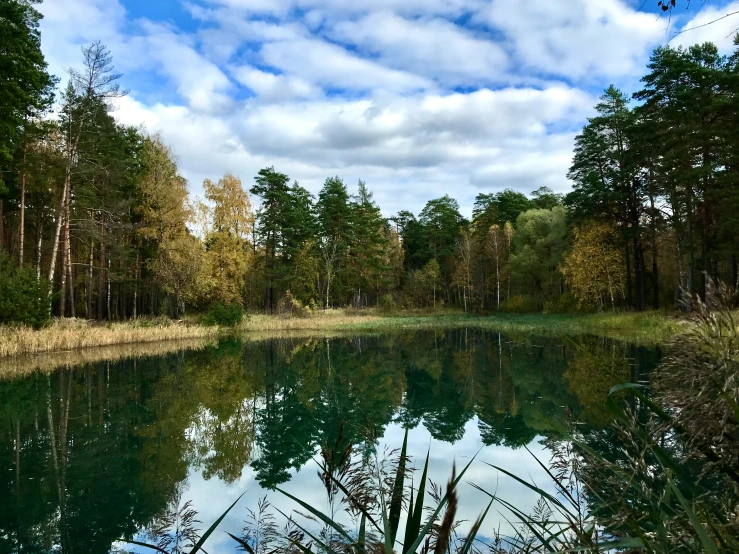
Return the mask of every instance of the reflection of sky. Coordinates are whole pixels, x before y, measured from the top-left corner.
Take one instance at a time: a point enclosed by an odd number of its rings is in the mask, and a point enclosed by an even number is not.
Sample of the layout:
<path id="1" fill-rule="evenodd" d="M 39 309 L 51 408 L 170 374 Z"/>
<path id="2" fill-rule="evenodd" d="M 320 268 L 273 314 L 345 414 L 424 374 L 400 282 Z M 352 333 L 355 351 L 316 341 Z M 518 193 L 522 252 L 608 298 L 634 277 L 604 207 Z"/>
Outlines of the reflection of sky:
<path id="1" fill-rule="evenodd" d="M 538 499 L 535 493 L 481 462 L 487 462 L 505 468 L 520 477 L 533 482 L 546 490 L 551 490 L 547 475 L 526 450 L 522 448 L 516 450 L 502 446 L 489 446 L 482 449 L 476 462 L 469 468 L 459 489 L 459 503 L 457 519 L 465 520 L 457 532 L 464 537 L 471 525 L 487 506 L 490 497 L 470 486 L 470 481 L 492 493 L 497 492 L 498 496 L 529 513 Z M 257 501 L 266 493 L 255 480 L 255 472 L 247 465 L 238 480 L 228 485 L 216 477 L 206 481 L 198 470 L 192 470 L 188 478 L 189 487 L 182 500 L 192 499 L 205 529 L 214 521 L 244 492 L 243 497 L 207 541 L 206 548 L 209 554 L 235 553 L 236 545 L 225 531 L 240 535 L 247 508 L 256 510 Z M 430 447 L 429 478 L 438 484 L 445 485 L 451 473 L 452 465 L 455 460 L 459 472 L 482 446 L 476 418 L 466 423 L 464 437 L 454 444 L 433 440 L 427 430 L 421 426 L 409 432 L 408 452 L 420 473 L 426 453 Z M 328 511 L 325 489 L 317 475 L 318 468 L 312 460 L 297 471 L 292 470 L 290 482 L 283 485 L 283 489 L 320 510 Z M 499 504 L 491 509 L 479 535 L 490 536 L 495 528 L 504 534 L 510 533 L 510 526 L 497 510 L 503 511 L 506 517 L 512 519 Z M 377 452 L 383 452 L 384 446 L 399 448 L 403 440 L 403 428 L 399 425 L 393 424 L 388 427 Z M 293 501 L 276 492 L 267 492 L 271 505 L 288 514 L 297 507 Z M 536 456 L 545 463 L 549 460 L 549 452 L 535 441 L 529 447 Z"/>

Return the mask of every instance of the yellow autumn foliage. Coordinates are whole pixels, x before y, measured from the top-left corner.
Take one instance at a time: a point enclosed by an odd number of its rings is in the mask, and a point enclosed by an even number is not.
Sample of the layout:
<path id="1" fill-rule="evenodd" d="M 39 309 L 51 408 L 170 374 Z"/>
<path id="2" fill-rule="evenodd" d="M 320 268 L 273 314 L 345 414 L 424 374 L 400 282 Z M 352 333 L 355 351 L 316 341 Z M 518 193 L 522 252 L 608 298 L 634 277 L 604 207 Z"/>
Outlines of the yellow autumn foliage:
<path id="1" fill-rule="evenodd" d="M 615 307 L 617 300 L 623 297 L 626 276 L 624 269 L 623 256 L 620 250 L 612 246 L 618 242 L 614 239 L 615 231 L 611 225 L 590 221 L 574 229 L 574 239 L 572 249 L 566 256 L 560 269 L 581 306 L 594 306 L 601 310 L 608 306 Z"/>

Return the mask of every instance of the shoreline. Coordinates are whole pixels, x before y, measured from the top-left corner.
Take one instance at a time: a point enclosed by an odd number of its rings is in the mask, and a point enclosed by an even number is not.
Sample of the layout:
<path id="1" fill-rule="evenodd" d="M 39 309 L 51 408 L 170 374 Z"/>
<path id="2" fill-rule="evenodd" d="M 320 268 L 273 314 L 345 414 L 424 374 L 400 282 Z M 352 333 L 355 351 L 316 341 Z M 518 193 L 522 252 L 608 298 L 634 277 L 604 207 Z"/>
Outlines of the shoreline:
<path id="1" fill-rule="evenodd" d="M 372 309 L 359 312 L 348 310 L 333 310 L 317 312 L 305 317 L 286 317 L 260 314 L 247 317 L 242 323 L 232 328 L 202 325 L 197 323 L 144 319 L 100 324 L 83 320 L 54 321 L 51 326 L 38 330 L 25 327 L 0 326 L 0 361 L 15 357 L 51 353 L 60 353 L 91 348 L 199 339 L 212 339 L 227 335 L 240 335 L 247 340 L 258 340 L 283 336 L 307 336 L 329 332 L 338 335 L 355 332 L 376 332 L 468 327 L 478 327 L 513 334 L 535 334 L 548 336 L 589 334 L 638 343 L 655 344 L 666 342 L 684 329 L 684 320 L 658 312 L 583 314 L 562 315 L 556 314 L 504 314 L 480 315 L 446 311 L 427 312 L 413 311 L 384 314 Z"/>
<path id="2" fill-rule="evenodd" d="M 512 335 L 527 334 L 544 336 L 593 335 L 640 344 L 663 344 L 685 330 L 687 320 L 660 312 L 642 312 L 575 314 L 508 314 L 500 313 L 484 315 L 448 311 L 434 312 L 412 311 L 383 314 L 370 309 L 363 313 L 343 312 L 339 310 L 327 312 L 319 312 L 308 317 L 283 317 L 263 314 L 252 316 L 237 327 L 235 331 L 247 334 L 246 339 L 260 339 L 283 336 L 306 336 L 327 332 L 338 334 L 357 332 L 385 332 L 448 328 L 475 327 L 493 330 Z"/>

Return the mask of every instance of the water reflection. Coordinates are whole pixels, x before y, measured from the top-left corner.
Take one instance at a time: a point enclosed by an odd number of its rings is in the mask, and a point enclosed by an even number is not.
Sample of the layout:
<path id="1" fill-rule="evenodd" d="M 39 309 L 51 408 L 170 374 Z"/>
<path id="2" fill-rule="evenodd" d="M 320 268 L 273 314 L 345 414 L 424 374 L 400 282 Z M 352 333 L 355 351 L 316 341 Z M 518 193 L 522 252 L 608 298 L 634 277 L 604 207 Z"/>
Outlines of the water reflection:
<path id="1" fill-rule="evenodd" d="M 379 442 L 399 446 L 405 428 L 411 429 L 409 453 L 419 460 L 432 445 L 431 477 L 441 483 L 448 477 L 452 459 L 473 455 L 480 445 L 492 446 L 481 453 L 482 459 L 535 475 L 539 468 L 519 446 L 553 434 L 552 425 L 573 418 L 596 431 L 608 425 L 604 397 L 619 375 L 644 380 L 660 353 L 600 339 L 571 341 L 528 338 L 516 340 L 477 328 L 342 339 L 274 340 L 259 343 L 228 341 L 204 350 L 82 366 L 0 382 L 0 551 L 47 552 L 108 552 L 117 538 L 133 535 L 152 522 L 183 489 L 185 498 L 192 498 L 203 522 L 210 522 L 247 488 L 246 506 L 255 507 L 259 492 L 290 481 L 290 490 L 325 503 L 326 496 L 311 459 L 326 444 L 339 451 L 348 442 L 369 453 Z M 510 494 L 527 502 L 526 491 L 498 482 L 492 471 L 483 466 L 471 469 L 469 480 L 492 487 L 510 486 Z M 461 501 L 462 517 L 474 521 L 484 500 L 471 493 Z M 224 522 L 222 527 L 240 531 L 244 516 L 243 508 Z M 233 546 L 214 537 L 208 552 L 233 551 Z M 536 442 L 533 447 L 546 459 L 547 455 Z"/>

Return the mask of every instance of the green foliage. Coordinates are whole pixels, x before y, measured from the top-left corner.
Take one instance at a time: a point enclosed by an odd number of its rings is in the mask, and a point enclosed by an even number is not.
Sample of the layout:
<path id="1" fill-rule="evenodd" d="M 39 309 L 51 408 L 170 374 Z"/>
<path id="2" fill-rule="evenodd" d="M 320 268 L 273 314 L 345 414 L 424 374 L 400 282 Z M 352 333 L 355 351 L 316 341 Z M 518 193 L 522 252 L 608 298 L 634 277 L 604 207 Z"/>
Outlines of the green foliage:
<path id="1" fill-rule="evenodd" d="M 294 297 L 289 289 L 288 289 L 283 297 L 278 301 L 277 308 L 277 314 L 283 317 L 296 317 L 301 318 L 311 316 L 311 311 L 308 306 L 304 306 L 300 300 Z"/>
<path id="2" fill-rule="evenodd" d="M 513 240 L 513 251 L 510 257 L 510 270 L 517 283 L 523 285 L 546 301 L 553 300 L 561 289 L 562 277 L 559 268 L 568 246 L 568 236 L 565 209 L 559 205 L 550 210 L 544 209 L 534 209 L 523 213 L 517 218 L 516 231 Z"/>
<path id="3" fill-rule="evenodd" d="M 554 299 L 546 302 L 544 304 L 543 310 L 545 314 L 573 314 L 582 311 L 579 307 L 577 298 L 569 291 L 558 296 Z"/>
<path id="4" fill-rule="evenodd" d="M 231 303 L 224 306 L 221 302 L 215 302 L 209 309 L 203 319 L 203 323 L 207 325 L 219 325 L 231 327 L 240 324 L 244 317 L 244 312 L 242 306 L 237 303 Z"/>
<path id="5" fill-rule="evenodd" d="M 391 313 L 396 310 L 397 306 L 394 296 L 390 293 L 384 293 L 378 300 L 378 307 L 382 313 Z"/>
<path id="6" fill-rule="evenodd" d="M 16 268 L 4 253 L 0 252 L 0 314 L 0 324 L 21 324 L 37 328 L 47 325 L 50 320 L 50 301 L 48 287 L 45 280 L 37 280 L 34 270 Z"/>
<path id="7" fill-rule="evenodd" d="M 4 166 L 12 157 L 15 150 L 21 147 L 23 130 L 28 118 L 33 118 L 49 106 L 53 98 L 53 87 L 56 80 L 47 73 L 47 64 L 42 53 L 39 26 L 41 15 L 33 6 L 34 2 L 10 0 L 0 3 L 0 72 L 2 83 L 0 90 L 0 167 Z M 0 180 L 0 195 L 3 188 Z"/>
<path id="8" fill-rule="evenodd" d="M 529 295 L 516 295 L 501 302 L 500 311 L 507 313 L 515 313 L 519 314 L 528 313 L 532 313 L 541 311 L 542 307 L 541 301 L 534 297 Z"/>

